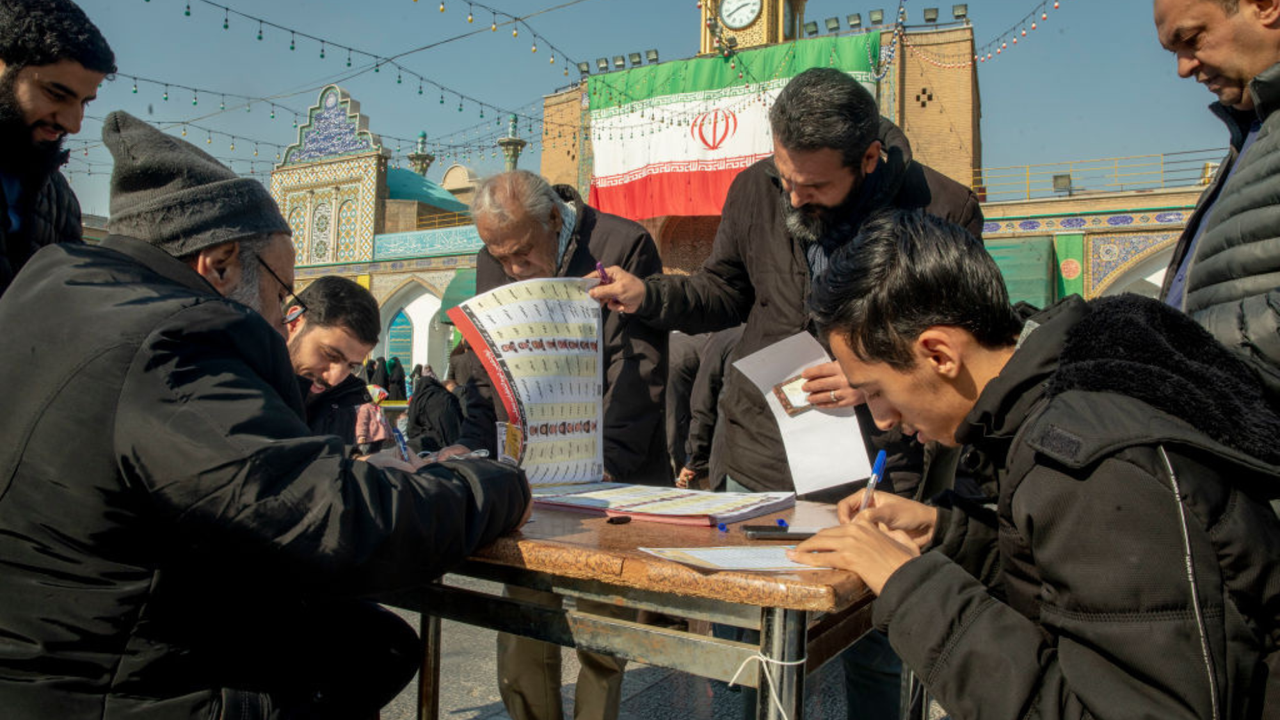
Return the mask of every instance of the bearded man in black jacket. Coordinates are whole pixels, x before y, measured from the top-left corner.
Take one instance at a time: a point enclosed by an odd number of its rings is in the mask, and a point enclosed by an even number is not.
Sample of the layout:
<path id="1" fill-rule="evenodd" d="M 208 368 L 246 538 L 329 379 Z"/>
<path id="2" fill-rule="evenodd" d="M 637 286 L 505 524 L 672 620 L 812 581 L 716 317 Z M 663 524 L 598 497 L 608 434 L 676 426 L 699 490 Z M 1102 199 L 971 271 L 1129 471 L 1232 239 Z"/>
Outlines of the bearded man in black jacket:
<path id="1" fill-rule="evenodd" d="M 72 189 L 58 169 L 69 157 L 62 144 L 66 136 L 79 132 L 87 104 L 96 98 L 98 85 L 116 70 L 114 56 L 102 35 L 78 6 L 68 0 L 0 0 L 0 296 L 37 249 L 53 243 L 82 241 L 81 209 Z"/>
<path id="2" fill-rule="evenodd" d="M 103 139 L 113 156 L 111 235 L 98 246 L 58 244 L 40 250 L 0 301 L 0 378 L 10 389 L 0 426 L 0 582 L 0 706 L 5 717 L 85 719 L 370 717 L 413 676 L 420 653 L 415 634 L 404 622 L 361 597 L 417 588 L 527 518 L 530 496 L 521 472 L 485 460 L 418 469 L 390 460 L 353 461 L 335 436 L 314 436 L 302 419 L 302 400 L 283 334 L 294 275 L 290 229 L 261 183 L 237 176 L 204 152 L 121 112 L 106 118 Z M 26 372 L 33 362 L 47 372 Z"/>
<path id="3" fill-rule="evenodd" d="M 368 290 L 352 280 L 335 276 L 324 276 L 308 284 L 286 311 L 285 321 L 290 359 L 298 378 L 304 401 L 307 423 L 315 434 L 339 436 L 348 446 L 355 446 L 356 408 L 371 401 L 365 382 L 355 373 L 379 339 L 380 318 L 377 301 Z"/>

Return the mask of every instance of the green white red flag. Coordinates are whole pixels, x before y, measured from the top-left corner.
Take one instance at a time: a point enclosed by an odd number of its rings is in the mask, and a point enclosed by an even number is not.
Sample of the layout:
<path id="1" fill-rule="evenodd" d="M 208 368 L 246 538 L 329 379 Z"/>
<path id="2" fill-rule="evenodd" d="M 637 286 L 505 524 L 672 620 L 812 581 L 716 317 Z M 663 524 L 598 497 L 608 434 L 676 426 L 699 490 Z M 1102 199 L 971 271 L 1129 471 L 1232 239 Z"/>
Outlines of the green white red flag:
<path id="1" fill-rule="evenodd" d="M 781 90 L 793 76 L 811 67 L 828 66 L 844 70 L 875 92 L 873 68 L 879 63 L 880 35 L 874 32 L 851 36 L 817 38 L 721 56 L 676 61 L 594 76 L 589 81 L 590 130 L 594 155 L 589 203 L 600 210 L 636 220 L 662 216 L 718 215 L 730 185 L 737 173 L 773 152 L 767 112 Z"/>

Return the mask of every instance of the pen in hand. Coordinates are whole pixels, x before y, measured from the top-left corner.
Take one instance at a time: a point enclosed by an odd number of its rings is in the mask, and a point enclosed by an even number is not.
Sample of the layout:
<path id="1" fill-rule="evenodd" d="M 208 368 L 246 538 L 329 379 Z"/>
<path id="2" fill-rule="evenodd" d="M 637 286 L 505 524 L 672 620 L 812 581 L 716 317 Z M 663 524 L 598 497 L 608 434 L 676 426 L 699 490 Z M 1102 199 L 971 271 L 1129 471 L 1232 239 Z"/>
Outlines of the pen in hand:
<path id="1" fill-rule="evenodd" d="M 883 474 L 886 461 L 886 450 L 880 450 L 874 463 L 871 476 L 868 482 L 860 505 L 859 512 L 865 511 L 868 507 L 874 494 L 875 489 Z"/>
<path id="2" fill-rule="evenodd" d="M 612 278 L 607 273 L 602 263 L 598 262 L 596 264 L 596 269 L 599 275 L 601 284 L 608 284 L 612 282 Z"/>

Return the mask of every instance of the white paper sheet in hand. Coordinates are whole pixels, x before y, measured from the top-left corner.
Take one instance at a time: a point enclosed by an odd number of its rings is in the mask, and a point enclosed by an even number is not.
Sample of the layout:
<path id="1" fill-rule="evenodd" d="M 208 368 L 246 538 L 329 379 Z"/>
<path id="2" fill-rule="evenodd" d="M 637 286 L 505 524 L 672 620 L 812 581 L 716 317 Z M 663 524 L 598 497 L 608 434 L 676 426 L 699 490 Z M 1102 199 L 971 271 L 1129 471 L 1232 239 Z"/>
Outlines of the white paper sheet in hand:
<path id="1" fill-rule="evenodd" d="M 797 375 L 810 366 L 830 362 L 830 358 L 816 339 L 805 331 L 756 352 L 734 364 L 762 393 L 779 426 L 796 493 L 803 494 L 868 477 L 871 467 L 854 408 L 818 409 L 789 416 L 773 392 L 774 386 Z"/>

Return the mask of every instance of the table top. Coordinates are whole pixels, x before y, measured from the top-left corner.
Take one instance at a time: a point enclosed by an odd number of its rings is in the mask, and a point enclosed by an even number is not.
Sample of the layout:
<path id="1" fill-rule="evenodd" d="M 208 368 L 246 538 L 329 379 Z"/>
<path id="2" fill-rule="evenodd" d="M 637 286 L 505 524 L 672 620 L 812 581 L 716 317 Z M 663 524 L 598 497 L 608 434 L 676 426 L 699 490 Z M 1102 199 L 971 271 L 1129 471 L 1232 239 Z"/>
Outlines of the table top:
<path id="1" fill-rule="evenodd" d="M 613 585 L 756 606 L 831 613 L 865 599 L 869 592 L 857 576 L 844 571 L 820 570 L 777 573 L 771 572 L 709 571 L 668 561 L 637 550 L 642 547 L 685 548 L 795 543 L 789 542 L 748 540 L 741 527 L 745 524 L 774 524 L 779 517 L 797 526 L 814 524 L 807 518 L 828 517 L 834 522 L 833 507 L 799 500 L 794 508 L 729 525 L 726 533 L 714 527 L 682 525 L 634 520 L 620 525 L 607 524 L 605 516 L 534 506 L 532 520 L 519 531 L 502 537 L 473 556 L 474 560 L 544 572 L 553 575 L 608 583 Z"/>

